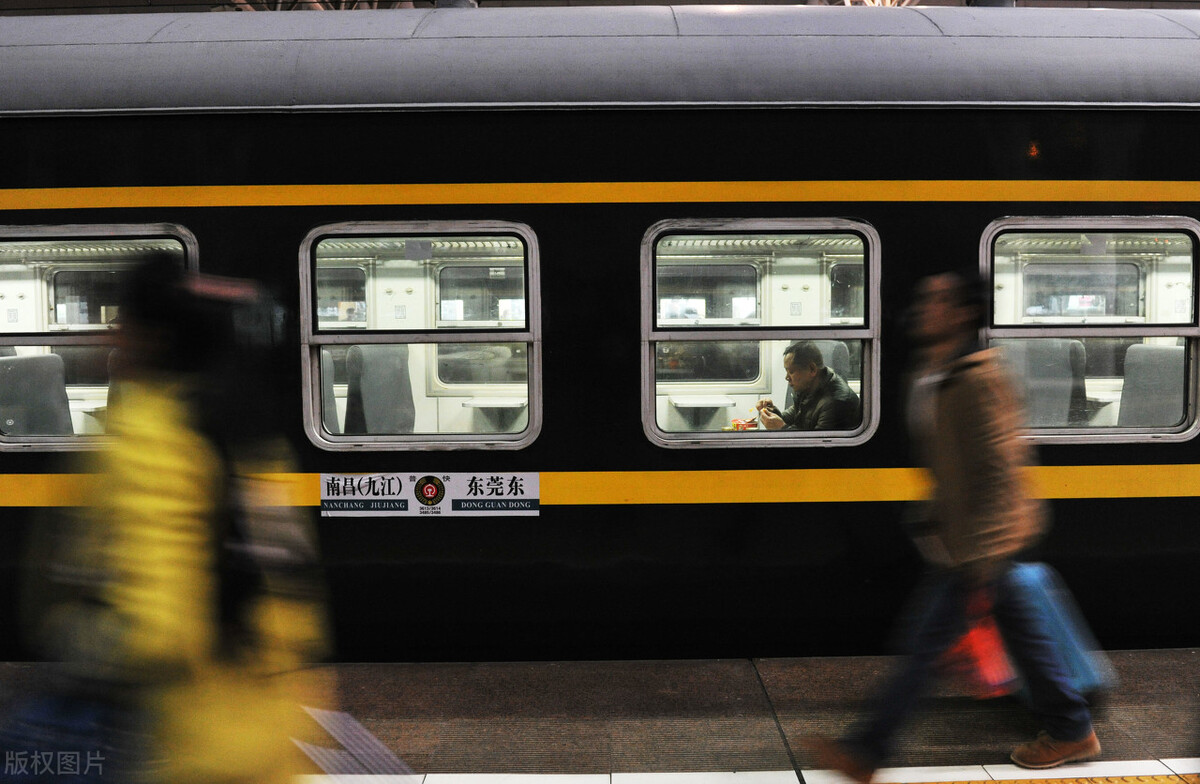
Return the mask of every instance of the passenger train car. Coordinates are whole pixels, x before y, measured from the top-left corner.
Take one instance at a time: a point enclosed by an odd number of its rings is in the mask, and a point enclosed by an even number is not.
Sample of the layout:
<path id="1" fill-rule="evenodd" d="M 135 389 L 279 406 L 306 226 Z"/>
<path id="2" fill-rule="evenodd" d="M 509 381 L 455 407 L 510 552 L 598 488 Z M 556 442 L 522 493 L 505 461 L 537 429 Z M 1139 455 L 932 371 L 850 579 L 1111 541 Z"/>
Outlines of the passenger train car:
<path id="1" fill-rule="evenodd" d="M 819 655 L 878 652 L 921 567 L 901 523 L 928 485 L 907 451 L 902 400 L 908 349 L 903 316 L 914 281 L 937 270 L 979 268 L 989 286 L 987 342 L 1002 347 L 1026 398 L 1038 493 L 1052 500 L 1055 524 L 1039 555 L 1062 572 L 1104 646 L 1200 646 L 1190 610 L 1198 552 L 1197 249 L 1200 237 L 1200 12 L 1041 9 L 682 6 L 10 18 L 0 32 L 0 528 L 5 628 L 14 624 L 19 547 L 46 510 L 84 503 L 95 479 L 68 460 L 104 445 L 120 276 L 141 258 L 166 251 L 198 271 L 261 280 L 286 308 L 284 362 L 268 382 L 288 401 L 283 415 L 300 467 L 282 478 L 289 501 L 318 515 L 339 659 L 346 661 Z M 783 349 L 808 339 L 860 397 L 859 419 L 845 430 L 769 432 L 753 427 L 756 400 L 786 401 Z M 8 634 L 0 657 L 25 655 Z"/>

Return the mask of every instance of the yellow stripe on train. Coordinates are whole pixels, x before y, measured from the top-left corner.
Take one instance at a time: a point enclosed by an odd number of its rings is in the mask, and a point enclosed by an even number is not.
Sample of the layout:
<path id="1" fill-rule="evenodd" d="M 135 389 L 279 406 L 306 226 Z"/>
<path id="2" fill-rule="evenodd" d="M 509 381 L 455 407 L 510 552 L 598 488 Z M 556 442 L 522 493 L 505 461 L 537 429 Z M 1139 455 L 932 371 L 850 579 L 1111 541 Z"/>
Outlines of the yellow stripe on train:
<path id="1" fill-rule="evenodd" d="M 921 500 L 930 488 L 924 471 L 915 468 L 859 469 L 832 469 L 610 472 L 544 472 L 540 474 L 541 506 L 660 504 L 793 503 L 853 503 Z M 1178 497 L 1200 496 L 1200 464 L 1177 465 L 1093 466 L 1043 466 L 1031 469 L 1035 491 L 1041 498 L 1056 499 Z M 0 507 L 84 506 L 99 488 L 99 476 L 83 474 L 0 474 Z M 320 475 L 296 473 L 265 476 L 280 483 L 280 497 L 299 507 L 320 505 Z"/>
<path id="2" fill-rule="evenodd" d="M 723 181 L 369 184 L 90 187 L 67 188 L 0 189 L 0 210 L 193 207 L 266 207 L 350 205 L 549 204 L 795 202 L 1200 202 L 1200 181 L 1045 180 L 824 180 L 820 181 Z"/>

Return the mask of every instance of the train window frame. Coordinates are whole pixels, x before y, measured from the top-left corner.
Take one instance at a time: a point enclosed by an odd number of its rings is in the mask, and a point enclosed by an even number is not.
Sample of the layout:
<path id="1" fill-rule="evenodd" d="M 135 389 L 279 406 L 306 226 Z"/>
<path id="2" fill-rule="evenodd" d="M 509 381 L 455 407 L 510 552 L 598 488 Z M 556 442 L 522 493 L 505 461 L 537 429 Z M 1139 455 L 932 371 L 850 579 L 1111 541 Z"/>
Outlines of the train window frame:
<path id="1" fill-rule="evenodd" d="M 306 435 L 315 446 L 326 451 L 369 450 L 392 451 L 483 449 L 513 450 L 526 448 L 539 437 L 543 420 L 540 252 L 536 234 L 530 226 L 516 221 L 351 221 L 320 225 L 312 229 L 301 242 L 299 255 L 303 417 Z M 427 305 L 433 315 L 433 326 L 407 329 L 321 328 L 314 314 L 317 294 L 315 285 L 316 251 L 319 242 L 336 237 L 459 237 L 509 235 L 522 243 L 525 301 L 524 326 L 472 323 L 447 325 L 440 317 L 437 288 L 441 270 L 453 264 L 437 262 Z M 527 427 L 522 431 L 486 433 L 339 434 L 327 432 L 322 415 L 321 349 L 339 345 L 401 345 L 429 347 L 432 359 L 424 376 L 431 398 L 456 396 L 463 385 L 441 381 L 436 351 L 439 344 L 501 344 L 526 343 L 528 374 L 526 384 L 495 383 L 498 395 L 516 398 L 518 392 L 526 397 Z M 466 266 L 488 266 L 471 262 Z"/>
<path id="2" fill-rule="evenodd" d="M 1186 216 L 1014 216 L 998 219 L 987 226 L 980 239 L 980 273 L 989 289 L 985 325 L 980 335 L 985 346 L 998 340 L 1031 338 L 1108 339 L 1183 338 L 1186 346 L 1185 363 L 1184 418 L 1180 424 L 1169 426 L 1086 426 L 1026 427 L 1022 437 L 1035 443 L 1053 444 L 1096 443 L 1176 443 L 1191 440 L 1200 432 L 1200 418 L 1197 407 L 1198 371 L 1197 353 L 1200 342 L 1200 310 L 1197 306 L 1197 284 L 1200 280 L 1200 221 Z M 1095 317 L 1075 316 L 1040 316 L 1036 323 L 997 323 L 996 295 L 1004 284 L 996 279 L 996 242 L 1005 234 L 1023 233 L 1123 233 L 1169 232 L 1189 235 L 1192 243 L 1191 286 L 1191 315 L 1188 321 L 1153 321 L 1148 315 Z M 1145 299 L 1145 280 L 1139 280 L 1139 298 Z"/>
<path id="3" fill-rule="evenodd" d="M 100 224 L 0 225 L 0 246 L 21 242 L 40 243 L 80 243 L 90 241 L 105 243 L 124 240 L 177 242 L 182 249 L 184 268 L 197 271 L 199 263 L 199 245 L 193 233 L 183 225 L 172 223 Z M 48 348 L 52 354 L 58 349 L 112 346 L 114 342 L 112 321 L 93 324 L 58 323 L 49 313 L 56 308 L 55 276 L 64 271 L 90 271 L 103 267 L 104 261 L 82 261 L 75 259 L 48 260 L 37 276 L 39 291 L 45 312 L 39 319 L 41 328 L 0 333 L 0 347 L 16 349 L 22 347 Z M 0 452 L 70 452 L 98 450 L 112 443 L 112 436 L 102 433 L 81 433 L 69 435 L 13 435 L 0 432 Z M 68 387 L 100 387 L 96 384 L 68 384 Z"/>
<path id="4" fill-rule="evenodd" d="M 875 228 L 865 221 L 840 218 L 731 218 L 727 219 L 665 219 L 654 224 L 644 233 L 641 245 L 641 404 L 644 435 L 657 446 L 674 449 L 709 448 L 756 448 L 851 447 L 866 443 L 879 427 L 880 363 L 880 276 L 881 240 Z M 673 234 L 713 235 L 770 234 L 853 234 L 862 238 L 864 273 L 864 315 L 862 319 L 836 319 L 825 313 L 827 324 L 819 326 L 764 325 L 762 270 L 759 266 L 757 287 L 760 303 L 757 324 L 721 324 L 689 326 L 659 325 L 656 291 L 656 250 L 660 239 Z M 760 345 L 760 373 L 756 383 L 765 391 L 762 368 L 778 366 L 783 360 L 769 349 L 773 341 L 796 341 L 805 339 L 859 341 L 862 347 L 860 396 L 862 416 L 858 427 L 847 431 L 728 432 L 722 431 L 668 431 L 659 426 L 657 407 L 660 388 L 656 378 L 656 353 L 658 344 L 666 342 L 757 341 Z M 831 281 L 824 275 L 822 297 L 828 298 Z M 692 394 L 704 393 L 702 387 Z"/>

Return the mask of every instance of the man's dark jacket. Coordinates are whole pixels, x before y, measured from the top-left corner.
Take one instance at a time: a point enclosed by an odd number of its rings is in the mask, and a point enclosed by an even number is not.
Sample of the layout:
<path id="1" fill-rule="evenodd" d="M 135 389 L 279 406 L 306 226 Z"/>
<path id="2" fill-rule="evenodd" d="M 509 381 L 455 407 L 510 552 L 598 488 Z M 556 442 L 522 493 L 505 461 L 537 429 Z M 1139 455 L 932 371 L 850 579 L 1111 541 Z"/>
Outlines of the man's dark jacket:
<path id="1" fill-rule="evenodd" d="M 852 430 L 861 423 L 861 411 L 859 397 L 840 376 L 828 367 L 824 367 L 809 394 L 799 399 L 779 416 L 785 421 L 785 430 Z"/>

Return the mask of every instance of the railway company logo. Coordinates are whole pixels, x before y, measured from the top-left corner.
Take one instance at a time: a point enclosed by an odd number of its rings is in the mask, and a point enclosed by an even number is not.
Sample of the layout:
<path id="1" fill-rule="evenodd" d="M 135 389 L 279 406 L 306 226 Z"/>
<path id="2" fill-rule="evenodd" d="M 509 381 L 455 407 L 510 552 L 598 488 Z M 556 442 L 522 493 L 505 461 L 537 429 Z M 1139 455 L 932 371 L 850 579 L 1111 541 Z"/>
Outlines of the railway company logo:
<path id="1" fill-rule="evenodd" d="M 414 492 L 418 502 L 426 506 L 437 506 L 445 496 L 445 484 L 435 476 L 424 476 L 416 481 Z"/>

